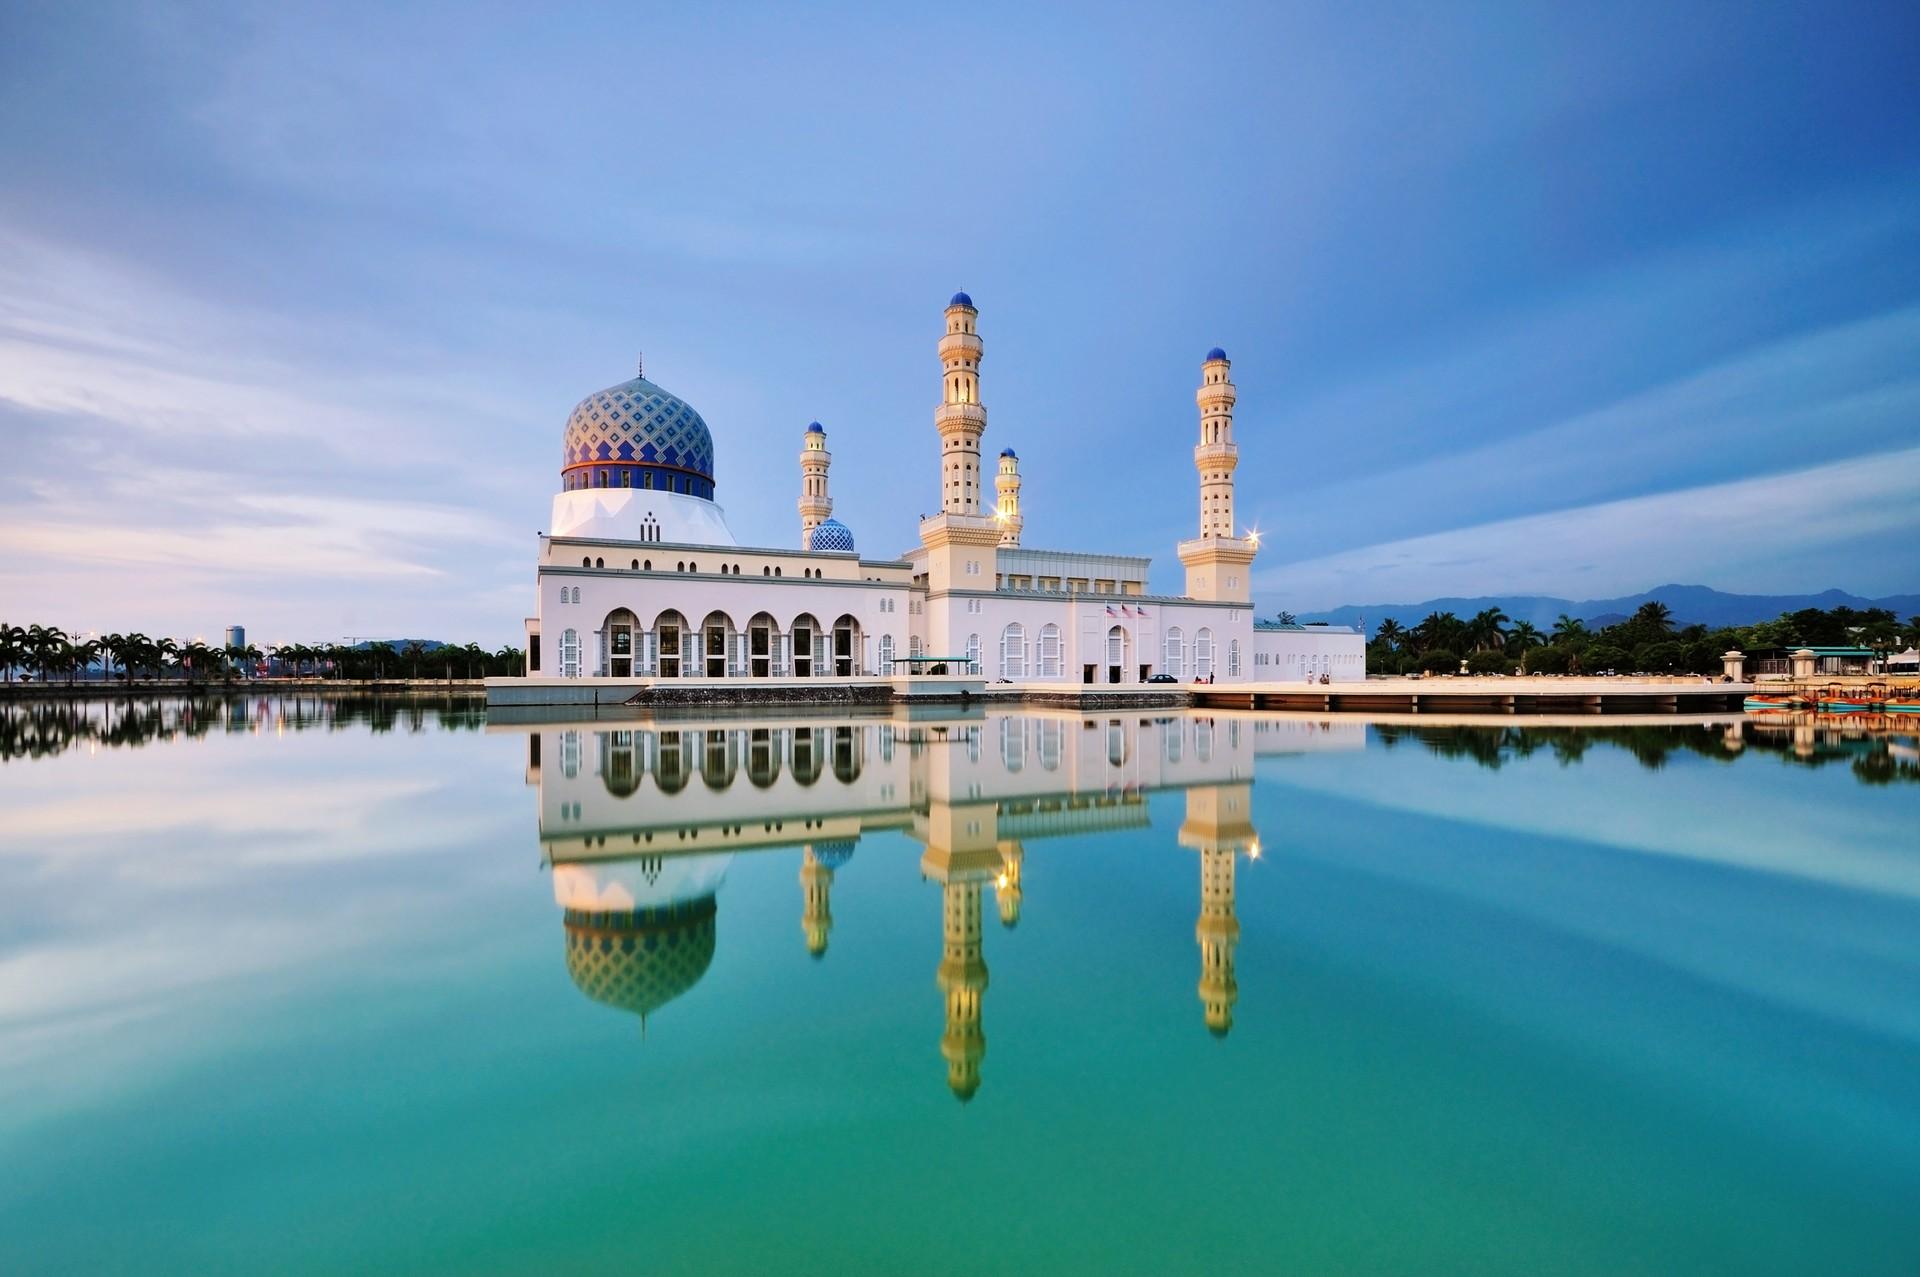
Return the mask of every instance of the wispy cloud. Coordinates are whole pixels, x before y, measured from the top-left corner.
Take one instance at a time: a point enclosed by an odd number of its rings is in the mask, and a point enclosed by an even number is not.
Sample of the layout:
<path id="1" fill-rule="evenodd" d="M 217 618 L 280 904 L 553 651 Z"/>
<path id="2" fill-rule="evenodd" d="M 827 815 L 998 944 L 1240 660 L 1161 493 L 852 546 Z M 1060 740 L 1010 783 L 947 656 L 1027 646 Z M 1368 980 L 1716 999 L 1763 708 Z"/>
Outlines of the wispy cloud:
<path id="1" fill-rule="evenodd" d="M 1748 573 L 1771 559 L 1880 540 L 1888 557 L 1920 531 L 1920 448 L 1877 454 L 1802 470 L 1580 506 L 1390 541 L 1265 569 L 1255 579 L 1260 593 L 1308 607 L 1452 594 L 1578 591 L 1595 594 L 1626 592 L 1669 579 Z"/>

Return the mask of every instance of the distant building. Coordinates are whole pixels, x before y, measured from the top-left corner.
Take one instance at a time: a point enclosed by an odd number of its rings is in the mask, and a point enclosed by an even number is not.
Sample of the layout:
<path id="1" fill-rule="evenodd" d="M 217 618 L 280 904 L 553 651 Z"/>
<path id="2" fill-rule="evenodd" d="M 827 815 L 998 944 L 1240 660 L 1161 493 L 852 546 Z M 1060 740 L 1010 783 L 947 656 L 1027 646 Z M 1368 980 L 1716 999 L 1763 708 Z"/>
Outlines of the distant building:
<path id="1" fill-rule="evenodd" d="M 235 625 L 226 627 L 224 645 L 227 649 L 246 647 L 246 633 L 243 626 Z"/>
<path id="2" fill-rule="evenodd" d="M 1305 625 L 1274 620 L 1255 620 L 1253 628 L 1253 667 L 1249 676 L 1256 681 L 1319 681 L 1324 675 L 1329 682 L 1361 681 L 1365 679 L 1365 636 L 1352 627 L 1315 624 Z"/>

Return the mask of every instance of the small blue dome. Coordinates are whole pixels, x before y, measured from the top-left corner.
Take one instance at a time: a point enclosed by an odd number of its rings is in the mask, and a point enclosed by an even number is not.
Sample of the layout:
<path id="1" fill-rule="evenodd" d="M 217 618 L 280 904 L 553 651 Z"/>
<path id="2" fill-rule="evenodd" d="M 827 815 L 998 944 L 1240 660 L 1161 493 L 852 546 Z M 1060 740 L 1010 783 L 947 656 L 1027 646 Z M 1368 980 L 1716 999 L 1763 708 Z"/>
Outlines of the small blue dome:
<path id="1" fill-rule="evenodd" d="M 1017 454 L 1013 448 L 1009 447 L 1003 449 L 999 455 L 1004 458 L 1013 458 L 1017 460 Z"/>
<path id="2" fill-rule="evenodd" d="M 1206 356 L 1206 361 L 1209 362 L 1218 360 L 1223 361 L 1227 360 L 1226 352 L 1221 348 L 1216 346 L 1209 351 Z"/>
<path id="3" fill-rule="evenodd" d="M 853 535 L 847 526 L 835 519 L 828 518 L 814 528 L 809 538 L 808 551 L 855 552 Z"/>
<path id="4" fill-rule="evenodd" d="M 839 870 L 854 856 L 855 842 L 849 839 L 815 843 L 813 848 L 816 859 L 828 870 Z"/>
<path id="5" fill-rule="evenodd" d="M 954 294 L 949 303 L 950 306 L 964 306 L 972 308 L 974 304 L 971 298 L 966 292 L 962 291 Z"/>
<path id="6" fill-rule="evenodd" d="M 815 421 L 809 423 L 806 429 L 806 433 L 825 433 L 821 423 Z"/>

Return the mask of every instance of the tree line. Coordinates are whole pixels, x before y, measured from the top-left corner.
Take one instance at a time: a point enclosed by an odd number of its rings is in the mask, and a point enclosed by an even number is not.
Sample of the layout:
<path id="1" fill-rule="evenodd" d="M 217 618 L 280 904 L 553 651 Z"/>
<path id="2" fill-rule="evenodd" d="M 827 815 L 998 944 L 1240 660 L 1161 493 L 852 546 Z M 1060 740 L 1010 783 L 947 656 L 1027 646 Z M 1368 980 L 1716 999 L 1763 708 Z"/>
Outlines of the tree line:
<path id="1" fill-rule="evenodd" d="M 1597 629 L 1563 613 L 1547 633 L 1527 621 L 1515 622 L 1496 606 L 1464 619 L 1450 612 L 1433 612 L 1412 628 L 1391 619 L 1381 622 L 1367 645 L 1367 665 L 1371 673 L 1459 672 L 1463 660 L 1471 673 L 1589 674 L 1603 672 L 1720 674 L 1722 653 L 1734 648 L 1746 652 L 1806 646 L 1857 646 L 1898 651 L 1920 638 L 1920 615 L 1903 623 L 1889 609 L 1807 608 L 1749 626 L 1711 628 L 1704 625 L 1676 626 L 1669 606 L 1651 600 L 1626 619 Z"/>
<path id="2" fill-rule="evenodd" d="M 192 684 L 229 681 L 239 673 L 258 678 L 264 662 L 267 676 L 359 680 L 386 678 L 427 678 L 506 676 L 522 674 L 525 652 L 508 645 L 491 652 L 474 643 L 429 647 L 423 642 L 356 644 L 282 644 L 263 649 L 254 644 L 214 646 L 197 639 L 184 642 L 132 632 L 78 637 L 51 626 L 0 624 L 0 669 L 10 684 L 18 674 L 45 682 L 73 682 L 96 674 L 101 678 L 179 680 Z"/>

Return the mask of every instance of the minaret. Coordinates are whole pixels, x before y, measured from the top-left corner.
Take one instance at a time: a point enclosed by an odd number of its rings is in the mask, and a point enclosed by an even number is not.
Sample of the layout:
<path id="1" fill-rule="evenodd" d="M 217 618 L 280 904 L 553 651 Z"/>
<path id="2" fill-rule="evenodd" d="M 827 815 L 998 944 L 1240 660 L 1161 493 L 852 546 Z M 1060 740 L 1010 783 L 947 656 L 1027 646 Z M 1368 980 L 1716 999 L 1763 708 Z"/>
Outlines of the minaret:
<path id="1" fill-rule="evenodd" d="M 1011 929 L 1018 925 L 1023 897 L 1022 874 L 1024 855 L 1023 844 L 1017 840 L 1003 840 L 999 845 L 1003 868 L 995 881 L 995 891 L 1000 919 L 1004 927 Z"/>
<path id="2" fill-rule="evenodd" d="M 828 493 L 828 472 L 832 457 L 826 446 L 826 433 L 818 421 L 809 424 L 803 437 L 803 447 L 799 457 L 802 475 L 802 491 L 797 503 L 802 525 L 801 549 L 809 549 L 812 531 L 831 514 L 832 501 Z"/>
<path id="3" fill-rule="evenodd" d="M 830 893 L 834 876 L 833 869 L 821 861 L 812 845 L 804 848 L 800 879 L 803 890 L 803 928 L 808 952 L 816 959 L 824 957 L 833 922 L 830 905 Z"/>
<path id="4" fill-rule="evenodd" d="M 1235 872 L 1237 855 L 1244 850 L 1250 857 L 1258 855 L 1259 839 L 1250 822 L 1250 783 L 1196 787 L 1187 792 L 1187 814 L 1179 833 L 1180 844 L 1201 853 L 1201 905 L 1195 933 L 1201 959 L 1201 973 L 1197 989 L 1208 1031 L 1217 1037 L 1225 1037 L 1232 1026 L 1237 987 L 1234 971 L 1234 953 L 1241 932 L 1235 911 Z"/>
<path id="5" fill-rule="evenodd" d="M 976 330 L 977 312 L 969 296 L 963 292 L 954 294 L 945 312 L 945 332 L 937 346 L 943 370 L 943 396 L 935 415 L 942 444 L 942 508 L 947 514 L 981 514 L 980 439 L 986 426 L 986 412 L 980 401 L 978 371 L 983 347 Z"/>
<path id="6" fill-rule="evenodd" d="M 970 1101 L 980 1086 L 980 1068 L 986 1046 L 982 1020 L 983 996 L 988 986 L 988 971 L 982 954 L 981 881 L 971 877 L 950 879 L 942 885 L 943 953 L 936 980 L 945 998 L 946 1024 L 940 1051 L 947 1062 L 949 1087 L 962 1102 Z"/>
<path id="7" fill-rule="evenodd" d="M 1250 602 L 1250 564 L 1257 550 L 1257 539 L 1235 537 L 1234 488 L 1233 472 L 1238 464 L 1232 417 L 1237 397 L 1225 351 L 1217 347 L 1210 350 L 1203 363 L 1202 382 L 1195 395 L 1200 414 L 1200 439 L 1193 452 L 1200 481 L 1200 530 L 1198 538 L 1180 543 L 1178 553 L 1187 570 L 1187 596 L 1218 602 Z"/>
<path id="8" fill-rule="evenodd" d="M 941 884 L 943 948 L 936 980 L 945 1000 L 945 1029 L 940 1043 L 950 1089 L 961 1102 L 970 1101 L 979 1088 L 986 1041 L 982 1023 L 984 994 L 988 986 L 988 969 L 982 952 L 983 889 L 998 882 L 1006 861 L 995 830 L 997 807 L 992 800 L 974 800 L 956 804 L 949 800 L 945 786 L 956 778 L 931 776 L 925 821 L 916 820 L 917 832 L 927 840 L 920 867 L 923 876 Z"/>
<path id="9" fill-rule="evenodd" d="M 1017 454 L 1012 448 L 1006 448 L 1000 454 L 996 488 L 998 498 L 995 517 L 1001 528 L 1000 545 L 1008 547 L 1019 546 L 1023 521 L 1020 510 L 1020 479 Z"/>

